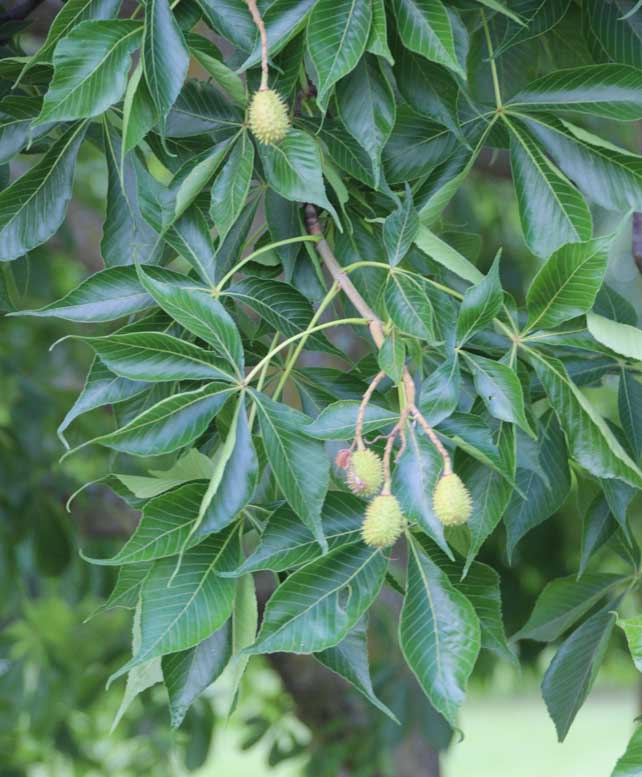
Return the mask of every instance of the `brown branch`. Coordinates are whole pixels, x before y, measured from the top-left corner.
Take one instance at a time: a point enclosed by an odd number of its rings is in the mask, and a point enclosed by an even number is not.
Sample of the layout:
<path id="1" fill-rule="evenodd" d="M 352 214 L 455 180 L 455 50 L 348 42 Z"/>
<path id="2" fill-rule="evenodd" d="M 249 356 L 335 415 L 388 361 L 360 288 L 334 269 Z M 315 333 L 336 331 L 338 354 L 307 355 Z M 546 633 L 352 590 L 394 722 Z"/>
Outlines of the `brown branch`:
<path id="1" fill-rule="evenodd" d="M 346 295 L 360 314 L 370 321 L 369 328 L 377 349 L 382 347 L 384 340 L 384 330 L 383 323 L 363 298 L 337 260 L 332 250 L 324 237 L 318 218 L 316 207 L 309 203 L 304 206 L 305 220 L 306 227 L 308 232 L 321 238 L 316 244 L 316 248 L 324 263 L 334 280 Z M 403 426 L 409 411 L 420 424 L 444 461 L 444 474 L 449 474 L 453 471 L 450 456 L 434 431 L 415 405 L 415 389 L 414 382 L 407 368 L 405 366 L 402 375 L 405 403 L 401 410 L 400 422 Z M 391 433 L 393 440 L 399 430 L 395 427 Z"/>
<path id="2" fill-rule="evenodd" d="M 261 65 L 262 73 L 260 87 L 259 91 L 266 91 L 268 88 L 268 44 L 266 28 L 257 5 L 256 0 L 246 0 L 249 9 L 253 20 L 259 32 L 261 43 Z"/>
<path id="3" fill-rule="evenodd" d="M 358 450 L 364 450 L 364 446 L 362 434 L 365 415 L 366 410 L 374 392 L 379 384 L 385 376 L 385 371 L 380 371 L 371 382 L 362 398 L 357 417 L 355 428 L 355 436 L 353 445 L 356 444 Z"/>

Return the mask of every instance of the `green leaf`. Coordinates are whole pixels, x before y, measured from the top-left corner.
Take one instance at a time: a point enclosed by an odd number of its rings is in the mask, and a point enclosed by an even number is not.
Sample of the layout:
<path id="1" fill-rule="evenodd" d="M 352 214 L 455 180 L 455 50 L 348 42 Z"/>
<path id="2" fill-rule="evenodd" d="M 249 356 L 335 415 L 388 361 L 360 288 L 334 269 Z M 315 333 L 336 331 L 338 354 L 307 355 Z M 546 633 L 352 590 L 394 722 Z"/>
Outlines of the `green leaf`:
<path id="1" fill-rule="evenodd" d="M 163 238 L 175 251 L 186 259 L 195 269 L 203 282 L 212 286 L 215 275 L 215 253 L 207 220 L 195 203 L 185 210 L 183 214 L 168 229 L 163 232 Z"/>
<path id="2" fill-rule="evenodd" d="M 179 728 L 190 706 L 201 693 L 218 678 L 225 668 L 231 656 L 231 620 L 229 620 L 212 634 L 196 646 L 181 652 L 163 656 L 162 661 L 162 677 L 168 692 L 172 728 Z"/>
<path id="3" fill-rule="evenodd" d="M 188 330 L 215 348 L 229 363 L 234 369 L 235 374 L 240 377 L 244 362 L 244 354 L 239 332 L 233 320 L 225 310 L 220 302 L 213 297 L 208 289 L 177 287 L 156 279 L 145 269 L 139 266 L 138 270 L 141 283 L 165 312 Z"/>
<path id="4" fill-rule="evenodd" d="M 512 465 L 510 461 L 505 460 L 494 441 L 490 427 L 481 417 L 474 414 L 454 413 L 439 422 L 437 430 L 440 436 L 460 447 L 475 459 L 500 474 L 510 485 L 514 488 Z"/>
<path id="5" fill-rule="evenodd" d="M 142 56 L 144 75 L 159 118 L 163 124 L 168 113 L 176 101 L 187 75 L 189 64 L 189 56 L 181 31 L 176 22 L 168 0 L 148 0 L 145 10 L 145 20 Z"/>
<path id="6" fill-rule="evenodd" d="M 221 61 L 221 54 L 213 43 L 208 39 L 200 35 L 191 32 L 186 34 L 185 39 L 192 55 L 212 77 L 218 87 L 223 89 L 234 101 L 244 106 L 247 101 L 246 89 L 243 81 L 240 76 Z"/>
<path id="7" fill-rule="evenodd" d="M 396 108 L 393 91 L 388 80 L 382 71 L 376 57 L 365 55 L 351 73 L 340 81 L 337 87 L 337 106 L 341 120 L 348 131 L 365 150 L 372 164 L 375 188 L 379 186 L 381 171 L 381 157 L 383 149 L 392 131 L 395 122 Z"/>
<path id="8" fill-rule="evenodd" d="M 432 705 L 455 727 L 457 712 L 464 699 L 466 686 L 480 650 L 481 636 L 479 620 L 469 600 L 452 586 L 446 574 L 424 554 L 416 541 L 412 539 L 409 543 L 407 592 L 403 605 L 399 627 L 399 640 L 405 659 Z"/>
<path id="9" fill-rule="evenodd" d="M 515 464 L 514 437 L 514 427 L 503 423 L 499 425 L 497 441 L 499 458 L 501 463 L 501 472 L 489 468 L 478 461 L 467 459 L 460 471 L 460 476 L 471 494 L 473 505 L 473 512 L 467 524 L 470 534 L 470 538 L 465 569 L 466 573 L 483 544 L 496 528 L 504 514 L 514 488 L 513 484 Z"/>
<path id="10" fill-rule="evenodd" d="M 580 560 L 578 568 L 578 579 L 585 573 L 588 563 L 596 552 L 607 542 L 617 529 L 617 524 L 610 510 L 609 504 L 603 494 L 598 494 L 589 507 L 582 520 L 582 532 L 580 554 Z"/>
<path id="11" fill-rule="evenodd" d="M 134 668 L 128 673 L 124 695 L 111 727 L 111 734 L 115 730 L 133 700 L 144 691 L 163 680 L 160 659 L 156 658 Z M 141 637 L 140 620 L 141 607 L 139 602 L 135 611 L 132 632 L 132 648 L 135 653 L 139 649 Z"/>
<path id="12" fill-rule="evenodd" d="M 142 584 L 150 570 L 151 565 L 147 564 L 139 564 L 122 567 L 118 572 L 118 576 L 114 587 L 107 600 L 102 603 L 91 616 L 92 618 L 99 613 L 118 607 L 131 610 L 136 608 Z"/>
<path id="13" fill-rule="evenodd" d="M 610 59 L 640 68 L 642 64 L 642 30 L 639 23 L 639 14 L 630 15 L 632 10 L 637 10 L 636 0 L 615 0 L 605 3 L 600 0 L 587 0 L 586 7 L 586 18 L 591 31 L 595 36 L 601 49 Z"/>
<path id="14" fill-rule="evenodd" d="M 497 316 L 503 303 L 503 292 L 499 275 L 499 262 L 500 254 L 498 253 L 487 275 L 477 284 L 467 289 L 460 307 L 457 324 L 457 341 L 460 346 L 473 334 L 487 325 Z"/>
<path id="15" fill-rule="evenodd" d="M 434 260 L 463 279 L 475 284 L 479 283 L 484 279 L 484 275 L 467 259 L 455 249 L 443 241 L 426 227 L 421 224 L 415 240 L 417 247 Z"/>
<path id="16" fill-rule="evenodd" d="M 551 404 L 565 433 L 571 454 L 580 464 L 593 474 L 602 478 L 616 478 L 624 481 L 635 488 L 642 488 L 642 473 L 619 443 L 604 420 L 568 376 L 563 364 L 555 358 L 531 351 L 535 371 L 545 390 Z"/>
<path id="17" fill-rule="evenodd" d="M 213 462 L 209 457 L 194 448 L 190 448 L 181 455 L 169 469 L 162 470 L 156 469 L 148 469 L 149 476 L 119 474 L 114 476 L 137 497 L 144 500 L 149 499 L 189 482 L 197 480 L 209 480 L 213 470 Z"/>
<path id="18" fill-rule="evenodd" d="M 211 352 L 183 340 L 164 333 L 150 332 L 135 332 L 137 333 L 116 334 L 103 337 L 83 338 L 84 341 L 90 344 L 103 363 L 116 375 L 136 381 L 159 382 L 179 380 L 220 380 L 234 382 L 235 378 L 229 372 L 226 365 Z"/>
<path id="19" fill-rule="evenodd" d="M 565 244 L 591 240 L 593 228 L 591 213 L 582 196 L 561 172 L 544 154 L 539 146 L 519 123 L 506 120 L 510 129 L 510 143 L 511 165 L 519 207 L 521 224 L 526 243 L 531 251 L 538 256 L 548 257 Z"/>
<path id="20" fill-rule="evenodd" d="M 138 145 L 157 122 L 156 110 L 146 82 L 143 76 L 143 64 L 140 59 L 128 81 L 123 102 L 123 113 L 122 126 L 123 148 L 124 153 L 128 153 Z"/>
<path id="21" fill-rule="evenodd" d="M 195 522 L 206 487 L 203 481 L 187 483 L 175 489 L 151 499 L 144 506 L 141 519 L 133 534 L 116 555 L 108 559 L 85 558 L 92 563 L 99 565 L 115 566 L 140 563 L 177 555 L 188 537 Z"/>
<path id="22" fill-rule="evenodd" d="M 141 606 L 141 641 L 140 648 L 130 661 L 111 676 L 111 682 L 134 667 L 153 658 L 185 650 L 197 645 L 222 626 L 228 619 L 232 611 L 235 586 L 235 581 L 222 578 L 216 574 L 217 569 L 227 567 L 234 563 L 238 549 L 238 529 L 233 529 L 224 534 L 213 535 L 199 545 L 186 552 L 180 567 L 176 570 L 176 559 L 172 557 L 157 560 L 143 583 L 140 596 Z"/>
<path id="23" fill-rule="evenodd" d="M 76 158 L 86 130 L 85 122 L 72 126 L 52 145 L 36 165 L 14 182 L 0 192 L 0 262 L 16 259 L 47 240 L 57 231 L 64 219 L 72 191 L 72 185 Z"/>
<path id="24" fill-rule="evenodd" d="M 353 437 L 360 404 L 359 400 L 340 400 L 329 405 L 323 409 L 317 419 L 305 427 L 305 432 L 312 437 L 323 440 L 347 440 Z M 399 413 L 370 402 L 367 407 L 364 415 L 363 432 L 367 434 L 388 425 L 393 425 L 399 418 Z"/>
<path id="25" fill-rule="evenodd" d="M 530 83 L 507 103 L 507 107 L 518 106 L 522 110 L 553 110 L 558 113 L 568 111 L 587 114 L 612 119 L 630 121 L 642 118 L 642 74 L 638 68 L 620 64 L 598 64 L 552 72 Z"/>
<path id="26" fill-rule="evenodd" d="M 404 368 L 406 352 L 404 342 L 394 328 L 391 333 L 385 337 L 384 341 L 378 353 L 378 363 L 380 367 L 395 384 L 400 382 Z"/>
<path id="27" fill-rule="evenodd" d="M 388 35 L 386 14 L 386 10 L 384 0 L 373 0 L 372 7 L 372 22 L 367 46 L 367 50 L 373 54 L 387 60 L 390 65 L 394 65 L 394 59 L 390 51 L 388 44 Z"/>
<path id="28" fill-rule="evenodd" d="M 225 164 L 212 186 L 210 213 L 222 242 L 238 218 L 246 200 L 249 190 L 254 167 L 254 147 L 247 133 L 243 133 L 233 148 Z"/>
<path id="29" fill-rule="evenodd" d="M 190 444 L 204 432 L 229 397 L 234 393 L 235 389 L 220 383 L 212 383 L 196 390 L 180 393 L 164 399 L 141 413 L 122 427 L 111 433 L 101 435 L 86 442 L 81 447 L 95 443 L 101 444 L 116 450 L 139 456 L 148 456 L 159 455 L 177 450 Z M 70 453 L 79 450 L 75 447 Z"/>
<path id="30" fill-rule="evenodd" d="M 66 36 L 78 25 L 85 20 L 96 19 L 109 19 L 118 15 L 121 0 L 68 0 L 55 16 L 47 34 L 46 40 L 37 52 L 29 59 L 20 76 L 20 81 L 28 71 L 38 64 L 50 62 L 58 41 Z"/>
<path id="31" fill-rule="evenodd" d="M 336 212 L 327 199 L 321 171 L 321 158 L 318 145 L 311 136 L 300 130 L 291 129 L 284 140 L 277 145 L 269 145 L 259 144 L 259 153 L 269 186 L 278 194 L 288 200 L 298 202 L 311 202 L 327 210 L 336 218 Z"/>
<path id="32" fill-rule="evenodd" d="M 133 52 L 140 45 L 141 27 L 139 22 L 128 20 L 111 20 L 107 21 L 84 21 L 57 45 L 53 56 L 54 75 L 44 99 L 41 112 L 34 122 L 35 126 L 54 121 L 68 121 L 102 114 L 112 105 L 120 100 L 125 90 Z"/>
<path id="33" fill-rule="evenodd" d="M 454 36 L 450 18 L 441 0 L 394 0 L 393 5 L 400 37 L 406 48 L 449 68 L 464 78 L 466 78 L 457 57 Z"/>
<path id="34" fill-rule="evenodd" d="M 617 620 L 617 625 L 623 630 L 626 637 L 628 647 L 637 670 L 642 672 L 642 616 L 639 615 L 631 617 Z"/>
<path id="35" fill-rule="evenodd" d="M 41 317 L 53 317 L 81 323 L 93 322 L 98 323 L 113 320 L 149 309 L 155 305 L 154 300 L 140 284 L 136 268 L 132 266 L 110 268 L 93 274 L 61 299 L 38 310 L 24 310 L 13 314 Z M 149 267 L 145 270 L 149 277 L 161 281 L 166 285 L 175 284 L 182 285 L 189 281 L 185 276 L 161 268 Z"/>
<path id="36" fill-rule="evenodd" d="M 628 743 L 626 751 L 618 760 L 611 777 L 637 777 L 640 772 L 640 767 L 642 763 L 642 728 L 638 728 L 633 735 Z"/>
<path id="37" fill-rule="evenodd" d="M 472 353 L 462 352 L 471 368 L 476 390 L 491 414 L 500 420 L 515 424 L 531 437 L 535 436 L 526 416 L 522 386 L 516 373 L 507 365 Z"/>
<path id="38" fill-rule="evenodd" d="M 328 547 L 323 532 L 320 515 L 329 482 L 329 462 L 322 444 L 308 436 L 306 429 L 310 421 L 307 416 L 285 405 L 275 402 L 263 394 L 251 392 L 258 412 L 263 444 L 267 458 L 280 489 L 291 506 L 323 548 Z"/>
<path id="39" fill-rule="evenodd" d="M 393 712 L 376 696 L 370 675 L 368 660 L 367 633 L 366 619 L 364 618 L 348 634 L 339 644 L 318 653 L 314 656 L 320 663 L 346 680 L 374 706 L 394 721 L 399 722 Z"/>
<path id="40" fill-rule="evenodd" d="M 137 180 L 142 164 L 135 154 L 122 155 L 122 140 L 114 128 L 105 122 L 104 131 L 104 144 L 108 175 L 107 205 L 100 251 L 107 266 L 125 265 L 139 263 L 154 263 L 162 248 L 155 231 L 142 217 L 138 201 Z"/>
<path id="41" fill-rule="evenodd" d="M 243 654 L 243 650 L 254 642 L 256 638 L 259 616 L 255 583 L 252 575 L 244 575 L 237 582 L 232 621 L 232 645 L 233 663 L 230 681 L 231 701 L 228 716 L 234 711 L 242 678 L 250 658 L 249 656 Z"/>
<path id="42" fill-rule="evenodd" d="M 307 27 L 307 47 L 317 75 L 318 102 L 324 111 L 327 107 L 332 88 L 338 80 L 352 71 L 362 57 L 368 40 L 372 18 L 372 5 L 365 0 L 318 0 L 314 6 Z"/>
<path id="43" fill-rule="evenodd" d="M 338 645 L 366 612 L 378 594 L 383 582 L 388 562 L 381 552 L 359 542 L 339 547 L 294 572 L 278 587 L 267 603 L 262 625 L 255 643 L 244 652 L 250 654 L 280 652 L 313 653 Z"/>
<path id="44" fill-rule="evenodd" d="M 554 116 L 533 115 L 524 121 L 532 133 L 550 154 L 558 166 L 588 199 L 608 209 L 625 211 L 642 209 L 642 158 L 630 153 Z"/>
<path id="45" fill-rule="evenodd" d="M 221 574 L 237 577 L 247 573 L 263 570 L 280 572 L 305 564 L 319 557 L 319 546 L 314 537 L 287 505 L 281 505 L 270 517 L 256 550 L 235 570 Z M 330 551 L 345 544 L 351 544 L 359 541 L 365 506 L 363 502 L 350 494 L 330 491 L 327 495 L 322 510 L 321 517 L 323 530 Z"/>
<path id="46" fill-rule="evenodd" d="M 507 7 L 506 4 L 497 0 L 475 0 L 480 4 L 485 6 L 491 10 L 500 13 L 519 25 L 524 25 L 524 22 L 519 15 L 516 14 Z"/>
<path id="47" fill-rule="evenodd" d="M 392 133 L 383 151 L 383 158 L 386 180 L 391 184 L 405 183 L 429 174 L 438 165 L 445 162 L 458 147 L 458 138 L 454 133 L 435 121 L 418 114 L 405 105 L 398 107 L 396 122 Z"/>
<path id="48" fill-rule="evenodd" d="M 559 740 L 563 742 L 577 713 L 589 694 L 605 655 L 617 615 L 608 606 L 583 623 L 561 646 L 548 667 L 542 685 L 542 692 L 549 712 L 555 724 Z"/>
<path id="49" fill-rule="evenodd" d="M 301 333 L 307 329 L 313 316 L 312 306 L 306 297 L 293 286 L 274 279 L 253 277 L 247 277 L 223 291 L 222 296 L 231 298 L 253 309 L 263 321 L 287 338 Z M 337 351 L 321 333 L 313 333 L 307 340 L 307 349 L 337 353 Z"/>
<path id="50" fill-rule="evenodd" d="M 642 384 L 636 379 L 631 371 L 622 368 L 621 372 L 618 393 L 618 405 L 620 421 L 635 461 L 639 461 L 642 451 Z"/>
<path id="51" fill-rule="evenodd" d="M 241 128 L 243 115 L 238 107 L 228 102 L 220 92 L 210 83 L 189 79 L 184 85 L 167 117 L 166 124 L 166 133 L 169 138 L 185 138 L 212 132 L 216 140 L 222 140 L 236 134 Z"/>
<path id="52" fill-rule="evenodd" d="M 465 565 L 458 559 L 449 559 L 424 537 L 420 537 L 419 541 L 426 553 L 448 576 L 452 585 L 465 596 L 473 606 L 480 621 L 481 633 L 481 647 L 514 664 L 516 663 L 516 657 L 507 641 L 502 618 L 502 606 L 499 574 L 490 566 L 475 561 L 471 564 L 464 577 Z"/>
<path id="53" fill-rule="evenodd" d="M 568 320 L 587 312 L 592 307 L 606 271 L 607 261 L 607 242 L 603 239 L 597 239 L 583 243 L 566 245 L 555 252 L 539 271 L 532 282 L 527 294 L 528 320 L 528 329 L 550 329 Z"/>
<path id="54" fill-rule="evenodd" d="M 545 642 L 552 642 L 560 637 L 586 613 L 612 591 L 614 587 L 623 582 L 623 578 L 617 575 L 602 573 L 586 574 L 580 581 L 573 576 L 558 579 L 548 583 L 538 598 L 534 609 L 527 622 L 514 636 L 513 640 L 530 639 Z"/>
<path id="55" fill-rule="evenodd" d="M 385 219 L 383 227 L 383 241 L 386 251 L 389 264 L 394 266 L 400 263 L 408 252 L 416 237 L 419 226 L 419 220 L 416 209 L 414 208 L 410 186 L 406 183 L 406 193 L 402 204 Z"/>
<path id="56" fill-rule="evenodd" d="M 398 461 L 393 474 L 393 492 L 398 499 L 403 512 L 407 519 L 417 522 L 418 526 L 431 538 L 448 557 L 452 559 L 452 554 L 444 535 L 444 528 L 434 512 L 432 501 L 434 489 L 443 469 L 443 460 L 430 440 L 417 428 L 409 428 L 406 432 L 406 447 Z"/>
<path id="57" fill-rule="evenodd" d="M 97 359 L 95 359 L 87 376 L 83 389 L 57 429 L 58 435 L 64 442 L 63 433 L 74 420 L 81 415 L 94 409 L 108 405 L 113 405 L 142 393 L 151 387 L 149 383 L 129 380 L 116 375 Z"/>
<path id="58" fill-rule="evenodd" d="M 403 273 L 396 272 L 389 275 L 384 294 L 386 308 L 392 322 L 405 334 L 422 339 L 430 344 L 435 344 L 436 338 L 433 316 L 433 309 L 427 290 L 427 285 L 420 277 L 407 275 Z"/>
<path id="59" fill-rule="evenodd" d="M 245 410 L 244 398 L 242 394 L 237 403 L 230 426 L 224 441 L 215 453 L 211 477 L 202 498 L 195 521 L 183 546 L 187 548 L 192 537 L 201 537 L 213 532 L 217 532 L 229 525 L 250 500 L 256 487 L 258 474 L 258 462 L 253 444 Z"/>
<path id="60" fill-rule="evenodd" d="M 34 128 L 33 121 L 40 111 L 42 103 L 41 98 L 21 95 L 6 95 L 0 103 L 0 165 L 8 162 L 32 140 L 36 139 L 50 130 L 50 126 Z"/>
<path id="61" fill-rule="evenodd" d="M 590 311 L 587 315 L 587 327 L 592 336 L 600 343 L 615 352 L 638 361 L 642 360 L 642 331 L 636 326 L 620 323 Z"/>
<path id="62" fill-rule="evenodd" d="M 461 388 L 461 376 L 458 353 L 453 350 L 437 368 L 432 370 L 430 374 L 424 381 L 421 386 L 418 403 L 420 411 L 430 425 L 435 426 L 448 417 L 456 410 L 459 401 Z"/>
<path id="63" fill-rule="evenodd" d="M 567 497 L 571 484 L 568 463 L 568 453 L 563 435 L 554 413 L 548 410 L 539 420 L 537 427 L 538 435 L 536 442 L 521 434 L 517 434 L 517 457 L 518 467 L 516 475 L 516 483 L 522 493 L 514 492 L 505 513 L 504 520 L 507 533 L 507 552 L 510 561 L 515 548 L 524 535 L 547 519 L 559 509 Z"/>

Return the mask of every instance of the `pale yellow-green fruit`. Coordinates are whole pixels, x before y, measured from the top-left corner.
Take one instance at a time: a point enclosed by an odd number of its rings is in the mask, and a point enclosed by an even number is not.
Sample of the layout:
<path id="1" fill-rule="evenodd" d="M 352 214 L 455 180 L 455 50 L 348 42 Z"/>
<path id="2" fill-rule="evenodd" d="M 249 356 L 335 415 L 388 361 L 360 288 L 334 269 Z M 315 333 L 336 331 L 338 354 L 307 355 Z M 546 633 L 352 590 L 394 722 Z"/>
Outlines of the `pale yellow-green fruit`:
<path id="1" fill-rule="evenodd" d="M 402 533 L 406 525 L 406 521 L 398 501 L 393 495 L 379 495 L 368 504 L 362 526 L 362 538 L 367 545 L 382 548 L 390 547 L 395 543 Z"/>
<path id="2" fill-rule="evenodd" d="M 433 508 L 437 517 L 444 526 L 457 526 L 466 523 L 471 516 L 473 504 L 470 492 L 457 474 L 451 473 L 440 478 L 433 492 Z"/>
<path id="3" fill-rule="evenodd" d="M 351 455 L 347 476 L 347 482 L 350 489 L 356 495 L 367 497 L 372 496 L 380 490 L 383 479 L 383 465 L 379 456 L 374 452 L 367 449 L 357 451 Z"/>
<path id="4" fill-rule="evenodd" d="M 255 92 L 248 108 L 247 120 L 251 131 L 258 141 L 264 144 L 274 144 L 280 142 L 287 134 L 290 124 L 287 105 L 280 95 L 272 89 Z"/>

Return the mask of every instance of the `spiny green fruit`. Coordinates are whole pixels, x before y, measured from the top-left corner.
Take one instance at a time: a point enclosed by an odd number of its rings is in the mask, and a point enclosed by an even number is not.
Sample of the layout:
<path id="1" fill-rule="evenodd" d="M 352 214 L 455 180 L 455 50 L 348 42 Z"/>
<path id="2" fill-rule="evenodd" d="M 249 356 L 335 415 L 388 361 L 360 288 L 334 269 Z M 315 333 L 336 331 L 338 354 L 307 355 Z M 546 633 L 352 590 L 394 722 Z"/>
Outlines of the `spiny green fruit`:
<path id="1" fill-rule="evenodd" d="M 266 144 L 272 144 L 280 142 L 286 135 L 290 125 L 287 106 L 282 97 L 275 91 L 270 89 L 255 92 L 251 100 L 248 111 L 248 122 L 250 129 L 259 142 Z"/>
<path id="2" fill-rule="evenodd" d="M 451 473 L 440 478 L 433 492 L 433 508 L 437 517 L 444 526 L 455 526 L 463 524 L 468 520 L 472 512 L 473 505 L 471 496 L 467 488 L 457 474 Z"/>
<path id="3" fill-rule="evenodd" d="M 367 449 L 357 451 L 351 455 L 350 460 L 347 477 L 347 482 L 349 487 L 354 494 L 367 497 L 372 496 L 378 492 L 381 487 L 383 478 L 383 465 L 379 456 L 374 452 Z"/>
<path id="4" fill-rule="evenodd" d="M 378 495 L 367 507 L 362 528 L 362 538 L 367 545 L 383 548 L 392 546 L 402 533 L 406 525 L 406 521 L 398 501 L 393 495 Z"/>

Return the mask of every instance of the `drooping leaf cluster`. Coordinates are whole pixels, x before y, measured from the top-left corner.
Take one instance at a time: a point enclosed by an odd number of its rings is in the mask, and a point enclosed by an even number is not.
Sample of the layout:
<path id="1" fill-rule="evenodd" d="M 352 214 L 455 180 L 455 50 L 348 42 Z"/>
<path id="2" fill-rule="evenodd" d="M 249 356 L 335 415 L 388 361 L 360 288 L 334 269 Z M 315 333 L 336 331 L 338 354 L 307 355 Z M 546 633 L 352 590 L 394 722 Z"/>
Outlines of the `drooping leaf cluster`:
<path id="1" fill-rule="evenodd" d="M 135 685 L 151 667 L 168 689 L 173 724 L 179 725 L 193 699 L 230 664 L 237 688 L 249 656 L 281 651 L 311 654 L 380 707 L 367 668 L 366 618 L 384 583 L 400 592 L 399 642 L 407 662 L 432 705 L 454 727 L 480 648 L 512 662 L 516 655 L 503 630 L 498 573 L 475 559 L 487 539 L 503 524 L 509 558 L 529 531 L 557 513 L 576 481 L 597 494 L 584 520 L 579 576 L 552 581 L 516 639 L 557 640 L 567 634 L 544 677 L 543 696 L 562 739 L 593 683 L 625 594 L 638 585 L 639 551 L 626 513 L 642 482 L 642 337 L 634 308 L 606 282 L 610 240 L 595 214 L 642 211 L 642 158 L 616 140 L 625 123 L 642 119 L 642 13 L 632 1 L 498 0 L 281 0 L 257 3 L 267 31 L 271 85 L 289 104 L 291 128 L 277 145 L 257 142 L 246 125 L 246 108 L 262 74 L 260 34 L 244 0 L 148 0 L 125 19 L 116 0 L 67 0 L 37 53 L 25 58 L 18 37 L 0 62 L 0 164 L 12 166 L 0 195 L 0 261 L 17 262 L 60 230 L 72 195 L 75 165 L 85 143 L 100 150 L 109 174 L 101 248 L 104 266 L 61 299 L 24 314 L 106 326 L 83 339 L 96 355 L 84 387 L 58 429 L 64 443 L 80 414 L 112 405 L 114 431 L 77 443 L 68 454 L 94 443 L 116 451 L 121 472 L 105 476 L 116 493 L 142 511 L 139 527 L 114 558 L 92 561 L 122 567 L 110 604 L 135 609 L 137 630 L 132 659 L 116 673 Z M 521 305 L 501 285 L 510 257 L 498 257 L 485 275 L 447 239 L 449 203 L 483 159 L 496 152 L 508 155 L 524 242 L 540 264 Z M 406 518 L 407 565 L 402 582 L 390 574 L 390 553 L 364 544 L 360 534 L 366 502 L 350 494 L 333 455 L 362 432 L 388 436 L 402 419 L 389 485 Z M 414 385 L 416 409 L 447 451 L 472 496 L 473 512 L 465 528 L 443 529 L 431 498 L 445 461 L 429 437 L 404 411 L 404 373 Z M 356 315 L 330 277 L 318 235 L 306 235 L 302 204 L 318 208 L 329 250 L 385 332 L 383 340 L 347 354 L 330 333 L 337 324 L 353 327 L 355 338 L 367 337 L 371 318 Z M 604 418 L 583 389 L 618 380 L 618 418 Z M 607 542 L 617 547 L 629 569 L 620 575 L 590 572 L 592 558 Z M 264 569 L 278 576 L 258 631 L 253 574 Z M 148 476 L 126 474 L 131 458 L 172 455 L 167 469 L 144 462 Z M 621 622 L 637 662 L 640 654 L 635 619 Z M 385 372 L 360 420 L 361 400 L 378 372 Z"/>

